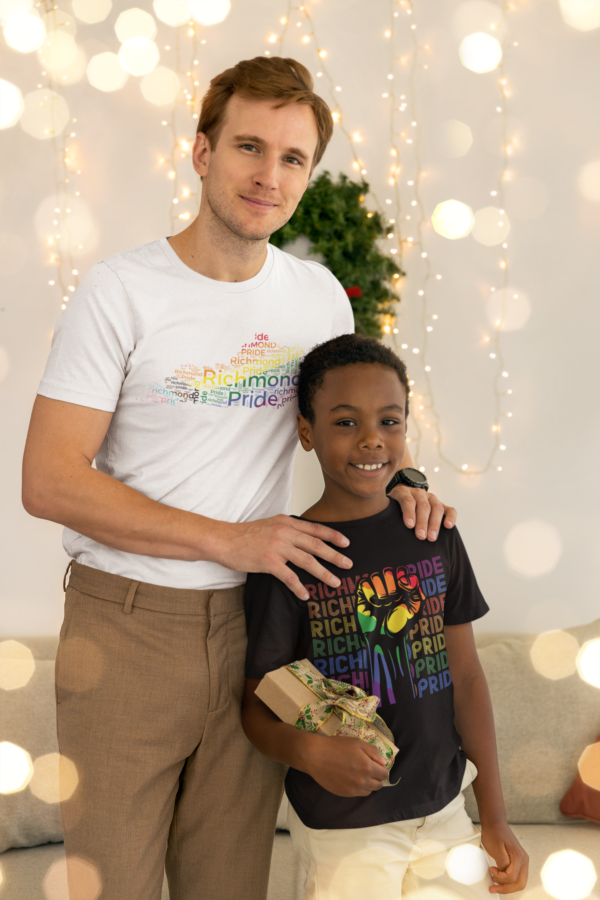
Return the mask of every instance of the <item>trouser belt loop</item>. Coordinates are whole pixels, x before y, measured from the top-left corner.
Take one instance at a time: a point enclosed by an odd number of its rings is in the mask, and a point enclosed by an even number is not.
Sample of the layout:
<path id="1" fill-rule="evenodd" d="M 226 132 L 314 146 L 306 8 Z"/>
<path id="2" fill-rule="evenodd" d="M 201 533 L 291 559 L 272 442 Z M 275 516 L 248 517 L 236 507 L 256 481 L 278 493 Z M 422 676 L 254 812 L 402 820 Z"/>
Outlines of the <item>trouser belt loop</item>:
<path id="1" fill-rule="evenodd" d="M 70 572 L 71 568 L 73 564 L 73 560 L 71 559 L 68 564 L 67 568 L 64 575 L 63 582 L 63 590 L 66 594 L 67 586 L 68 588 L 67 578 Z"/>
<path id="2" fill-rule="evenodd" d="M 124 614 L 131 614 L 135 595 L 140 582 L 136 581 L 131 581 L 126 597 L 124 606 L 123 611 Z"/>

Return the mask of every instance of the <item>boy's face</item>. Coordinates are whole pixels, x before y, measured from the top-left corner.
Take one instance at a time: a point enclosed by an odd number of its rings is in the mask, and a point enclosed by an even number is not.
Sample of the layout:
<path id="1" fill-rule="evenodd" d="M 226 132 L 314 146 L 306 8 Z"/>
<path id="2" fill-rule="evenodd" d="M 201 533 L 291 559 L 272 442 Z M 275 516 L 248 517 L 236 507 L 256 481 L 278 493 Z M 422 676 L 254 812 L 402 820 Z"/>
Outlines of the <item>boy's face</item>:
<path id="1" fill-rule="evenodd" d="M 330 371 L 325 376 L 322 387 L 316 392 L 313 402 L 314 420 L 312 424 L 299 415 L 299 437 L 305 450 L 315 449 L 322 468 L 327 490 L 338 495 L 342 492 L 360 498 L 372 498 L 383 492 L 404 458 L 407 426 L 405 412 L 406 392 L 395 371 L 383 365 L 358 363 Z"/>

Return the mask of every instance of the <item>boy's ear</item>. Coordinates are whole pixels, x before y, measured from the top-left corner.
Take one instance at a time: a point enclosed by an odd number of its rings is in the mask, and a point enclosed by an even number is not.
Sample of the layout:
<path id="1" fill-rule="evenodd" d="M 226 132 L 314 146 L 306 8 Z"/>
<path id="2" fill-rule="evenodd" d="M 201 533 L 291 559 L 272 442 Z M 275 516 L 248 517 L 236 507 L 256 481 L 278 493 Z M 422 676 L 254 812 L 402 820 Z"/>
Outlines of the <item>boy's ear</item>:
<path id="1" fill-rule="evenodd" d="M 309 452 L 313 449 L 312 434 L 310 423 L 301 415 L 297 413 L 298 432 L 298 436 L 304 451 Z"/>

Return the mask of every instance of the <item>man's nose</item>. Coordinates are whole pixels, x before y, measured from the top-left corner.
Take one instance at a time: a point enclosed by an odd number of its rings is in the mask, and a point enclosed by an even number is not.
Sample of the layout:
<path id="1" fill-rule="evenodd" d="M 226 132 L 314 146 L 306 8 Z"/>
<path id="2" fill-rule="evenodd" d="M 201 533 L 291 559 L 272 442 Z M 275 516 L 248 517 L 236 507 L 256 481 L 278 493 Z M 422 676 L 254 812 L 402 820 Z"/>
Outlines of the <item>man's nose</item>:
<path id="1" fill-rule="evenodd" d="M 261 187 L 265 190 L 274 190 L 278 187 L 279 173 L 279 161 L 277 157 L 266 155 L 260 162 L 260 164 L 253 176 L 253 180 L 256 185 Z"/>

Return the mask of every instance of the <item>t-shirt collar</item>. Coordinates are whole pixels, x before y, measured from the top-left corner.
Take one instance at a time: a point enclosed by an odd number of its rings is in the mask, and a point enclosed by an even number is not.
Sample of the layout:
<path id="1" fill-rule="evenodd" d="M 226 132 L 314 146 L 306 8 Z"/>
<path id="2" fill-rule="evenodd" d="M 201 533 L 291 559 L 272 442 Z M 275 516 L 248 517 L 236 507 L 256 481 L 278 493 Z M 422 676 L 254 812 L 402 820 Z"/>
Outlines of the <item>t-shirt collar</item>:
<path id="1" fill-rule="evenodd" d="M 169 262 L 189 279 L 206 288 L 214 291 L 226 293 L 244 293 L 254 290 L 262 285 L 270 275 L 274 262 L 274 255 L 272 246 L 268 243 L 266 260 L 260 270 L 253 278 L 240 282 L 224 282 L 211 279 L 193 270 L 181 260 L 168 241 L 167 237 L 162 237 L 158 242 Z"/>

